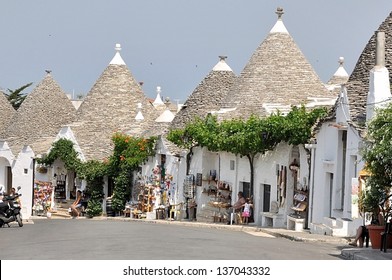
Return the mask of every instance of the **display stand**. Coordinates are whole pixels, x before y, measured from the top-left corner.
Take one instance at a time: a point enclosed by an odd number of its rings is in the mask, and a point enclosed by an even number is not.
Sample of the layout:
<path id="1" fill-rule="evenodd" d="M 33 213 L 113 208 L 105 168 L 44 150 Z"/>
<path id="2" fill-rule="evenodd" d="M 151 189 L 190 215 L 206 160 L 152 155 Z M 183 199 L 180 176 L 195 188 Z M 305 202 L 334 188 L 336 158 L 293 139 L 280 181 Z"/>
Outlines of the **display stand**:
<path id="1" fill-rule="evenodd" d="M 152 194 L 153 186 L 147 185 L 146 185 L 141 192 L 138 197 L 138 208 L 142 213 L 151 212 L 153 207 L 152 202 Z"/>
<path id="2" fill-rule="evenodd" d="M 226 223 L 230 217 L 227 217 L 227 213 L 226 209 L 230 208 L 231 196 L 231 189 L 229 185 L 225 182 L 220 181 L 220 182 L 213 180 L 214 181 L 208 180 L 208 187 L 203 189 L 203 193 L 209 196 L 212 196 L 212 199 L 208 202 L 209 206 L 216 208 L 217 210 L 212 213 L 213 222 L 219 222 Z"/>
<path id="3" fill-rule="evenodd" d="M 53 190 L 51 182 L 47 182 L 35 180 L 34 183 L 34 192 L 33 211 L 33 215 L 36 216 L 45 216 L 48 210 L 50 210 L 52 197 L 52 190 Z"/>
<path id="4" fill-rule="evenodd" d="M 67 176 L 62 174 L 58 174 L 56 178 L 56 183 L 54 197 L 56 199 L 66 199 L 66 178 Z"/>
<path id="5" fill-rule="evenodd" d="M 290 208 L 295 211 L 294 212 L 294 213 L 287 215 L 287 229 L 298 231 L 303 231 L 305 227 L 307 208 L 308 199 L 308 195 L 306 191 L 296 190 L 295 189 L 293 200 L 293 204 L 294 206 Z"/>

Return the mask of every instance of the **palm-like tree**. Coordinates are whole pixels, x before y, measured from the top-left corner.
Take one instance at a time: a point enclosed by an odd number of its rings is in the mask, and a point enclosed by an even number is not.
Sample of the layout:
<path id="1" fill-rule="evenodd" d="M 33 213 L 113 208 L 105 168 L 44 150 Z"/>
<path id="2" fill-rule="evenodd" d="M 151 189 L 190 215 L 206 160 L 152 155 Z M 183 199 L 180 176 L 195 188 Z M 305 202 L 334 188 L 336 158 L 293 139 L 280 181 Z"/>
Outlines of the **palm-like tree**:
<path id="1" fill-rule="evenodd" d="M 22 92 L 25 90 L 25 89 L 32 85 L 32 81 L 31 83 L 26 84 L 21 87 L 14 90 L 9 89 L 8 88 L 6 93 L 4 93 L 8 100 L 11 104 L 16 111 L 21 105 L 25 98 L 26 98 L 27 94 Z"/>

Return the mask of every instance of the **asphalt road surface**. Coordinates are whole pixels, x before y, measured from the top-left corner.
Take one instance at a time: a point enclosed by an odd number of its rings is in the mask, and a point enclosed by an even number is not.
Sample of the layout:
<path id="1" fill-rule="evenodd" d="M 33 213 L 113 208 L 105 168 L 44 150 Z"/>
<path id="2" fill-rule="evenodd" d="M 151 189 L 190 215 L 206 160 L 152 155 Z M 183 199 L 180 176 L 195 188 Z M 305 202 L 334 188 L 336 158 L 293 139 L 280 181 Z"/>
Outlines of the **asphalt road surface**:
<path id="1" fill-rule="evenodd" d="M 1 242 L 0 259 L 5 260 L 145 260 L 266 260 L 339 260 L 341 249 L 335 244 L 291 241 L 284 238 L 278 238 L 259 232 L 245 232 L 192 226 L 126 221 L 83 219 L 73 219 L 56 220 L 44 219 L 42 220 L 34 220 L 34 224 L 27 224 L 20 228 L 15 224 L 10 228 L 0 228 L 0 238 Z"/>

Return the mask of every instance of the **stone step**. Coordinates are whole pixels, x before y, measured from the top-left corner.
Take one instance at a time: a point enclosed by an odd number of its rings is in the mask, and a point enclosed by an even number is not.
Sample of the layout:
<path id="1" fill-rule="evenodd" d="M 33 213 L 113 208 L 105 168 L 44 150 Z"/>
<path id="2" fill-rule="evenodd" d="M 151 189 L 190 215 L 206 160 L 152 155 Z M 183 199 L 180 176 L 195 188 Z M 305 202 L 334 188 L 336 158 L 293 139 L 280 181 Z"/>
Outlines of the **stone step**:
<path id="1" fill-rule="evenodd" d="M 310 225 L 311 231 L 313 234 L 326 235 L 332 235 L 332 229 L 328 226 L 324 224 L 316 223 L 311 223 Z"/>
<path id="2" fill-rule="evenodd" d="M 68 211 L 68 208 L 65 208 L 59 207 L 51 211 L 51 218 L 69 218 L 71 217 Z"/>

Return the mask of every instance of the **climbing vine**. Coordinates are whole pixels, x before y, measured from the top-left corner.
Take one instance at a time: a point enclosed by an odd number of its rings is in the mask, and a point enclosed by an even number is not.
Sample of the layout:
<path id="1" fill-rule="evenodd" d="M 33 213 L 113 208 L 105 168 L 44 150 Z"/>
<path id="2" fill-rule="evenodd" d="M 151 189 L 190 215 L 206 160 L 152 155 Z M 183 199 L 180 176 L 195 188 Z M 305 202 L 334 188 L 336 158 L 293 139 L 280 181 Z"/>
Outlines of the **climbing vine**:
<path id="1" fill-rule="evenodd" d="M 106 175 L 112 177 L 114 181 L 113 206 L 113 211 L 121 211 L 124 207 L 126 201 L 131 191 L 132 183 L 132 173 L 150 156 L 154 155 L 154 150 L 156 139 L 155 137 L 148 139 L 134 137 L 116 132 L 112 138 L 114 145 L 113 155 L 105 162 L 93 161 L 81 162 L 75 149 L 72 141 L 64 138 L 62 138 L 52 144 L 52 148 L 48 154 L 42 158 L 37 160 L 38 163 L 49 166 L 53 164 L 56 159 L 63 160 L 66 169 L 75 171 L 80 179 L 85 179 L 87 183 L 87 192 L 89 196 L 87 211 L 88 216 L 97 216 L 102 214 L 102 202 L 104 197 L 103 188 L 103 180 Z"/>
<path id="2" fill-rule="evenodd" d="M 63 161 L 65 166 L 68 170 L 78 171 L 81 167 L 81 162 L 79 158 L 78 159 L 78 154 L 73 147 L 74 145 L 72 141 L 64 138 L 62 138 L 52 144 L 52 147 L 49 153 L 41 158 L 37 159 L 37 163 L 49 166 L 53 164 L 56 159 L 59 159 Z"/>
<path id="3" fill-rule="evenodd" d="M 147 160 L 149 156 L 153 156 L 155 153 L 156 136 L 149 139 L 134 137 L 116 132 L 112 138 L 114 145 L 113 155 L 109 158 L 108 167 L 108 173 L 114 180 L 114 186 L 112 200 L 112 207 L 115 212 L 123 210 L 126 202 L 129 198 L 132 190 L 133 179 L 132 177 L 133 171 L 137 170 L 142 163 Z"/>
<path id="4" fill-rule="evenodd" d="M 103 187 L 103 179 L 107 172 L 107 164 L 97 161 L 92 160 L 83 164 L 83 172 L 82 177 L 86 180 L 87 184 L 87 188 L 86 190 L 89 196 L 89 198 L 86 212 L 88 216 L 92 217 L 94 216 L 98 216 L 102 214 L 102 204 L 104 196 Z"/>
<path id="5" fill-rule="evenodd" d="M 199 118 L 186 125 L 184 129 L 174 130 L 170 131 L 168 135 L 168 140 L 180 147 L 189 149 L 195 146 L 199 146 L 208 148 L 208 150 L 216 152 L 223 151 L 248 158 L 250 166 L 251 176 L 251 189 L 253 189 L 254 167 L 254 159 L 257 154 L 262 154 L 275 148 L 278 143 L 283 142 L 294 145 L 306 144 L 310 139 L 312 135 L 312 128 L 316 121 L 325 116 L 328 111 L 324 108 L 319 108 L 309 111 L 303 106 L 299 107 L 292 107 L 292 110 L 285 116 L 279 113 L 273 114 L 267 117 L 260 117 L 253 114 L 248 120 L 237 119 L 225 120 L 219 123 L 215 116 L 209 115 L 204 119 Z"/>

